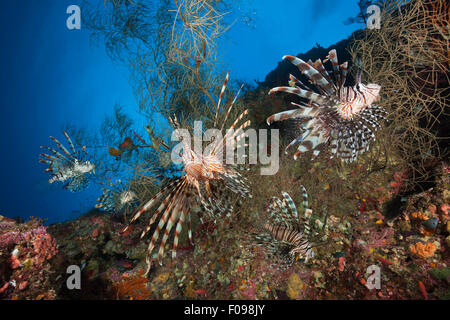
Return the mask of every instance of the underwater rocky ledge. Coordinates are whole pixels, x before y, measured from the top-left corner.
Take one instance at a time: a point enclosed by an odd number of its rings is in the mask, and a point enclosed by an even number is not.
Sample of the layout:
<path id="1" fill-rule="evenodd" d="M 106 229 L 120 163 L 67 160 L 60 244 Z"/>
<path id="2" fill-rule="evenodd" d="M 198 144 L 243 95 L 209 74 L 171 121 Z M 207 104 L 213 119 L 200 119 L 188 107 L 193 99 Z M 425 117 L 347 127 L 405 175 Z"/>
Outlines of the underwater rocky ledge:
<path id="1" fill-rule="evenodd" d="M 378 192 L 361 196 L 359 207 L 345 219 L 329 216 L 328 232 L 333 244 L 318 248 L 316 258 L 306 263 L 299 261 L 287 270 L 281 271 L 271 267 L 257 247 L 250 249 L 240 244 L 236 226 L 225 222 L 226 236 L 220 236 L 215 225 L 196 223 L 194 246 L 190 246 L 185 238 L 181 240 L 177 259 L 164 258 L 163 266 L 155 266 L 145 278 L 145 253 L 148 243 L 140 240 L 140 225 L 132 226 L 124 233 L 119 232 L 124 228 L 121 218 L 94 210 L 74 220 L 45 226 L 35 218 L 23 223 L 0 215 L 0 299 L 7 299 L 223 299 L 450 299 L 450 270 L 449 263 L 450 241 L 450 183 L 449 166 L 441 163 L 433 188 L 403 198 L 396 214 L 387 214 L 384 209 L 401 194 L 404 177 L 402 172 L 396 172 L 386 188 L 378 187 Z M 68 290 L 66 283 L 69 275 L 66 270 L 71 264 L 81 267 L 81 289 Z M 369 289 L 367 283 L 370 279 L 367 269 L 371 264 L 380 267 L 381 289 Z"/>

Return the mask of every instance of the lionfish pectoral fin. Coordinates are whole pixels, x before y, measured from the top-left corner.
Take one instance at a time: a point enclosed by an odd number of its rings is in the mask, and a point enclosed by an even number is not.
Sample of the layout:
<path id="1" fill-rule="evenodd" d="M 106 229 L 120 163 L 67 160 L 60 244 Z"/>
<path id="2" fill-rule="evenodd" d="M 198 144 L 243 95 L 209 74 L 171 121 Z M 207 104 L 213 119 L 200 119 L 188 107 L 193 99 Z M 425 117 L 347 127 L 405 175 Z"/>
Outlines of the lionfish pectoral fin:
<path id="1" fill-rule="evenodd" d="M 65 137 L 68 142 L 68 143 L 73 155 L 77 154 L 76 153 L 76 151 L 73 143 L 70 137 L 69 136 L 66 132 L 67 131 L 63 131 L 63 133 Z"/>

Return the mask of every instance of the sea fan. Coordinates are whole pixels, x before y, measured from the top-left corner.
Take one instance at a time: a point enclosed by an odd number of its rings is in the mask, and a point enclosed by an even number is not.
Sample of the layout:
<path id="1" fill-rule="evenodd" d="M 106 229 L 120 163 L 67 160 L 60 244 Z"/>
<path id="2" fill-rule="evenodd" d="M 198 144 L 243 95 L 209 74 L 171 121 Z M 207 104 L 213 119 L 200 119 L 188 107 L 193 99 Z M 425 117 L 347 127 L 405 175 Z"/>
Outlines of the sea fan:
<path id="1" fill-rule="evenodd" d="M 80 151 L 76 151 L 74 146 L 68 134 L 64 130 L 63 133 L 68 142 L 71 152 L 60 142 L 55 138 L 51 136 L 50 138 L 55 142 L 57 146 L 62 152 L 61 153 L 51 147 L 43 146 L 40 147 L 50 151 L 52 155 L 42 153 L 40 154 L 41 158 L 39 162 L 49 164 L 48 168 L 43 171 L 50 172 L 51 176 L 48 183 L 61 182 L 65 182 L 64 188 L 72 192 L 77 192 L 83 190 L 89 186 L 89 180 L 86 176 L 87 173 L 91 173 L 95 174 L 95 165 L 87 160 L 83 162 L 83 158 L 86 154 L 86 149 L 84 146 Z"/>
<path id="2" fill-rule="evenodd" d="M 309 240 L 311 233 L 309 221 L 311 217 L 312 211 L 308 206 L 308 196 L 305 188 L 301 186 L 302 190 L 303 204 L 303 215 L 299 216 L 296 206 L 289 194 L 282 191 L 283 198 L 281 201 L 278 197 L 273 197 L 271 203 L 268 205 L 266 210 L 269 215 L 269 220 L 263 225 L 264 233 L 252 234 L 257 246 L 261 246 L 268 257 L 274 261 L 272 265 L 279 269 L 284 269 L 288 267 L 298 260 L 301 259 L 307 260 L 314 257 L 313 244 Z"/>
<path id="3" fill-rule="evenodd" d="M 223 137 L 213 141 L 207 154 L 197 154 L 191 147 L 190 143 L 181 139 L 183 144 L 183 153 L 178 155 L 182 158 L 184 169 L 181 177 L 172 179 L 157 194 L 138 210 L 129 223 L 136 221 L 144 212 L 148 211 L 158 203 L 160 203 L 159 207 L 153 213 L 147 226 L 140 236 L 144 237 L 154 223 L 158 222 L 153 234 L 147 251 L 146 260 L 148 266 L 147 273 L 150 269 L 153 261 L 151 254 L 159 238 L 160 232 L 164 232 L 159 248 L 157 259 L 160 265 L 165 246 L 172 228 L 176 225 L 172 252 L 172 258 L 176 257 L 179 236 L 185 222 L 187 219 L 189 240 L 192 244 L 191 219 L 190 213 L 192 209 L 198 206 L 211 217 L 215 219 L 219 216 L 229 213 L 232 209 L 228 192 L 243 197 L 249 197 L 249 190 L 244 179 L 235 168 L 223 162 L 222 156 L 224 144 L 234 140 L 233 147 L 236 148 L 237 142 L 244 137 L 243 130 L 250 125 L 250 120 L 246 121 L 235 130 L 239 122 L 249 113 L 247 109 L 239 115 Z M 228 80 L 227 74 L 217 103 L 214 126 L 216 126 L 221 102 Z M 220 131 L 223 132 L 225 123 L 238 96 L 239 92 L 228 108 Z M 171 121 L 175 129 L 180 129 L 180 125 L 175 116 Z"/>
<path id="4" fill-rule="evenodd" d="M 385 119 L 386 112 L 383 108 L 373 104 L 379 100 L 380 85 L 372 83 L 366 84 L 361 83 L 361 77 L 359 73 L 356 78 L 356 83 L 353 87 L 344 85 L 346 81 L 348 63 L 338 64 L 336 50 L 332 49 L 329 53 L 326 60 L 330 60 L 332 64 L 334 82 L 320 59 L 306 63 L 302 59 L 291 56 L 282 57 L 295 65 L 303 74 L 307 76 L 319 93 L 316 93 L 295 77 L 290 75 L 290 87 L 278 87 L 271 89 L 269 93 L 278 92 L 289 92 L 307 100 L 301 104 L 291 103 L 299 108 L 275 114 L 266 119 L 269 125 L 274 122 L 289 119 L 294 122 L 294 127 L 301 130 L 301 134 L 287 146 L 286 151 L 294 145 L 299 143 L 297 151 L 294 155 L 294 159 L 298 158 L 301 153 L 312 150 L 314 158 L 318 155 L 325 144 L 331 144 L 332 155 L 349 162 L 356 160 L 359 154 L 368 150 L 370 142 L 375 139 L 374 133 L 380 126 L 381 120 Z"/>

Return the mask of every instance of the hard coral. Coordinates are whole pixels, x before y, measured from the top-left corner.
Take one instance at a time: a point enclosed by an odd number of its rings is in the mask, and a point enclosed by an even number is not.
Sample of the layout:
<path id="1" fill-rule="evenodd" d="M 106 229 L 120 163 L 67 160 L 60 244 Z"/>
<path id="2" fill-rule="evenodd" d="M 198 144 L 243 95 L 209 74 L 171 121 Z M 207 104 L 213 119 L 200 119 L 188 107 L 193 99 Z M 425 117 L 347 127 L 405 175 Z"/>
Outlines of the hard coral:
<path id="1" fill-rule="evenodd" d="M 291 273 L 293 274 L 289 277 L 287 290 L 286 293 L 290 299 L 298 299 L 302 297 L 307 286 L 302 280 L 296 273 Z"/>

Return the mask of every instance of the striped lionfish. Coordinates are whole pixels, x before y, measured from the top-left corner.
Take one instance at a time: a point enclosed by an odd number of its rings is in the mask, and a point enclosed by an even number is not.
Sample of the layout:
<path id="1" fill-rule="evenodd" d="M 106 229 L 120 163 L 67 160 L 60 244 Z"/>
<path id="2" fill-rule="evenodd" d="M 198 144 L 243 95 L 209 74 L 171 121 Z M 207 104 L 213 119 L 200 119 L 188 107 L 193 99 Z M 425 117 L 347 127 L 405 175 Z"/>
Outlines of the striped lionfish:
<path id="1" fill-rule="evenodd" d="M 344 86 L 346 81 L 348 62 L 338 65 L 337 53 L 333 48 L 324 62 L 330 59 L 332 66 L 332 73 L 335 79 L 335 83 L 320 59 L 306 63 L 302 59 L 292 56 L 282 57 L 294 64 L 303 74 L 307 76 L 319 93 L 314 92 L 294 76 L 290 75 L 289 87 L 277 87 L 270 90 L 269 94 L 275 92 L 285 92 L 294 94 L 309 101 L 298 104 L 291 102 L 299 108 L 275 114 L 266 119 L 269 125 L 275 122 L 290 119 L 294 121 L 297 128 L 303 128 L 302 133 L 286 147 L 286 153 L 295 143 L 301 143 L 294 155 L 294 159 L 298 158 L 301 153 L 312 150 L 314 158 L 319 155 L 321 147 L 325 144 L 331 144 L 332 154 L 345 161 L 351 162 L 357 159 L 358 155 L 368 150 L 370 141 L 375 138 L 374 132 L 380 127 L 379 122 L 384 118 L 386 113 L 383 108 L 373 104 L 380 99 L 379 93 L 382 86 L 373 83 L 365 84 L 361 83 L 361 72 L 357 73 L 355 86 Z"/>
<path id="2" fill-rule="evenodd" d="M 51 136 L 50 137 L 56 144 L 58 148 L 63 152 L 61 153 L 51 147 L 41 146 L 41 148 L 44 148 L 50 151 L 52 155 L 42 153 L 40 154 L 41 158 L 39 162 L 49 164 L 48 168 L 43 171 L 50 172 L 51 176 L 48 183 L 61 182 L 66 182 L 64 188 L 72 192 L 78 192 L 88 187 L 89 181 L 85 174 L 90 173 L 95 174 L 95 165 L 88 160 L 84 161 L 82 160 L 86 150 L 85 145 L 80 151 L 76 151 L 74 146 L 68 134 L 64 130 L 63 133 L 67 140 L 71 151 L 70 151 L 60 142 L 55 138 Z"/>
<path id="3" fill-rule="evenodd" d="M 191 217 L 190 212 L 197 205 L 210 216 L 214 218 L 219 215 L 230 212 L 232 208 L 229 199 L 224 195 L 228 190 L 240 196 L 245 197 L 249 195 L 249 190 L 243 177 L 231 166 L 223 163 L 222 158 L 224 143 L 231 140 L 237 142 L 244 137 L 243 130 L 250 125 L 250 120 L 246 121 L 235 130 L 239 122 L 248 114 L 248 110 L 244 110 L 236 119 L 223 137 L 215 140 L 208 147 L 209 151 L 205 154 L 197 154 L 191 147 L 190 143 L 181 139 L 183 144 L 183 155 L 179 154 L 182 160 L 184 167 L 181 177 L 173 179 L 159 192 L 139 209 L 129 223 L 134 222 L 145 212 L 150 210 L 156 203 L 160 202 L 159 206 L 152 215 L 147 226 L 141 234 L 141 239 L 149 231 L 154 223 L 158 221 L 149 244 L 146 255 L 147 269 L 146 275 L 150 270 L 153 260 L 151 254 L 162 231 L 163 235 L 159 247 L 157 259 L 160 265 L 168 237 L 172 229 L 176 224 L 172 252 L 172 259 L 175 258 L 180 234 L 186 219 L 187 223 L 189 240 L 192 245 Z M 216 127 L 221 101 L 227 85 L 229 75 L 227 74 L 221 90 L 216 109 L 214 127 Z M 228 108 L 220 130 L 222 132 L 231 110 L 239 94 L 240 89 Z M 171 121 L 175 130 L 181 128 L 175 116 Z M 234 148 L 237 143 L 233 143 Z"/>
<path id="4" fill-rule="evenodd" d="M 116 184 L 111 184 L 107 187 L 103 189 L 103 193 L 97 200 L 96 208 L 98 208 L 110 213 L 116 213 L 114 214 L 125 213 L 125 214 L 136 206 L 138 202 L 136 194 L 134 191 L 130 190 L 130 188 L 122 183 L 119 179 Z"/>
<path id="5" fill-rule="evenodd" d="M 287 192 L 282 192 L 283 200 L 281 200 L 277 197 L 273 197 L 271 203 L 268 205 L 266 210 L 269 215 L 269 219 L 264 226 L 264 233 L 260 234 L 254 235 L 258 246 L 262 246 L 269 257 L 275 260 L 275 265 L 281 269 L 288 267 L 300 258 L 306 261 L 314 257 L 313 244 L 308 241 L 311 234 L 309 221 L 311 217 L 312 211 L 309 207 L 308 202 L 308 196 L 305 188 L 301 186 L 302 190 L 303 206 L 303 216 L 299 217 L 298 211 L 294 202 Z"/>

